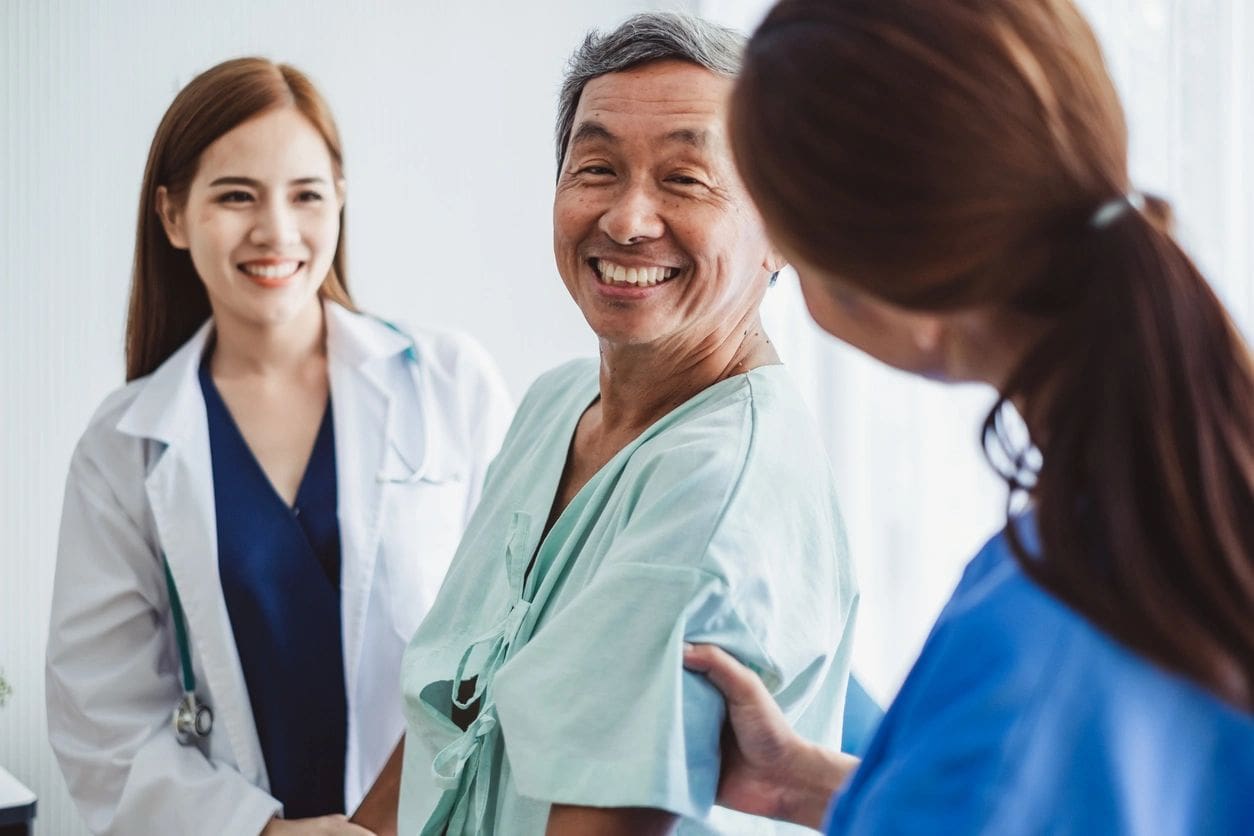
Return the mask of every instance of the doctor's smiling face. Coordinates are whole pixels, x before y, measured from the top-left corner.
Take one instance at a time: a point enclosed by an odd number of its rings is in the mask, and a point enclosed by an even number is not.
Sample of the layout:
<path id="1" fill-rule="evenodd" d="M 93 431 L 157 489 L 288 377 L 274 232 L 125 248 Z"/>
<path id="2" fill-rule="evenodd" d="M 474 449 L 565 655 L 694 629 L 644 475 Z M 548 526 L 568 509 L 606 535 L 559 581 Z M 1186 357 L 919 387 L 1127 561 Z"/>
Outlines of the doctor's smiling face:
<path id="1" fill-rule="evenodd" d="M 783 263 L 768 241 L 760 219 L 736 173 L 723 122 L 731 81 L 690 62 L 663 60 L 596 77 L 587 83 L 580 96 L 556 191 L 554 207 L 554 247 L 559 273 L 592 328 L 606 345 L 648 345 L 677 352 L 698 351 L 704 342 L 723 339 L 759 306 L 771 273 Z"/>
<path id="2" fill-rule="evenodd" d="M 325 140 L 311 122 L 294 107 L 271 109 L 223 134 L 203 151 L 183 204 L 177 206 L 162 186 L 157 193 L 157 208 L 171 245 L 189 252 L 196 271 L 204 285 L 216 320 L 228 318 L 250 327 L 266 327 L 287 323 L 316 304 L 317 292 L 329 272 L 337 245 L 343 190 Z"/>

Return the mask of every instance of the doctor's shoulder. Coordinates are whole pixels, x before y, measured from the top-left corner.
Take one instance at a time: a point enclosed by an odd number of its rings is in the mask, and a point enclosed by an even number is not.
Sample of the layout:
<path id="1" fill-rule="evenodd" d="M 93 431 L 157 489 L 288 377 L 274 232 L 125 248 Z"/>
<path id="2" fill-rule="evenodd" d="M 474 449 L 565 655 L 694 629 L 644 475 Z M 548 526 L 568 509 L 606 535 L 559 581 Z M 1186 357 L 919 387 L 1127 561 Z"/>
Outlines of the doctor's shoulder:
<path id="1" fill-rule="evenodd" d="M 456 439 L 465 456 L 478 460 L 481 469 L 497 454 L 514 414 L 514 404 L 495 361 L 476 339 L 461 331 L 428 327 L 415 327 L 374 317 L 377 326 L 400 334 L 410 346 L 395 359 L 408 370 L 404 377 L 416 385 L 420 412 L 446 443 Z"/>
<path id="2" fill-rule="evenodd" d="M 79 468 L 86 466 L 101 467 L 111 483 L 128 481 L 133 474 L 129 464 L 133 463 L 141 481 L 147 470 L 149 450 L 145 440 L 122 430 L 120 426 L 130 409 L 143 392 L 153 375 L 149 375 L 129 382 L 109 393 L 92 414 L 76 445 L 71 461 L 71 475 Z"/>
<path id="3" fill-rule="evenodd" d="M 506 403 L 512 412 L 512 402 L 503 378 L 495 361 L 483 346 L 474 338 L 465 332 L 448 329 L 398 327 L 412 340 L 414 357 L 432 383 L 444 391 L 457 392 L 464 408 L 472 413 L 487 408 L 497 408 Z"/>

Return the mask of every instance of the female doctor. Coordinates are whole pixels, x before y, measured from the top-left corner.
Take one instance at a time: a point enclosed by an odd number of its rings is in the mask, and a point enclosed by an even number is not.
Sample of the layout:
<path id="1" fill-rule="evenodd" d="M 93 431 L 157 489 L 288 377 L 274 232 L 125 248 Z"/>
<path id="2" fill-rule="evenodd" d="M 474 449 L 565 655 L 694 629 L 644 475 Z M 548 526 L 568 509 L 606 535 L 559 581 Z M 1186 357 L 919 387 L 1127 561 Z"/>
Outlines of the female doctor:
<path id="1" fill-rule="evenodd" d="M 342 147 L 330 111 L 306 77 L 288 66 L 241 58 L 210 68 L 179 93 L 156 131 L 143 180 L 127 334 L 127 385 L 108 397 L 93 417 L 72 458 L 64 502 L 47 659 L 50 740 L 84 820 L 93 832 L 207 834 L 368 833 L 342 816 L 360 804 L 403 735 L 398 666 L 406 643 L 435 593 L 512 411 L 504 387 L 483 350 L 463 336 L 437 333 L 407 334 L 355 310 L 344 279 Z M 394 827 L 396 788 L 380 786 L 369 797 L 358 818 L 382 833 Z"/>

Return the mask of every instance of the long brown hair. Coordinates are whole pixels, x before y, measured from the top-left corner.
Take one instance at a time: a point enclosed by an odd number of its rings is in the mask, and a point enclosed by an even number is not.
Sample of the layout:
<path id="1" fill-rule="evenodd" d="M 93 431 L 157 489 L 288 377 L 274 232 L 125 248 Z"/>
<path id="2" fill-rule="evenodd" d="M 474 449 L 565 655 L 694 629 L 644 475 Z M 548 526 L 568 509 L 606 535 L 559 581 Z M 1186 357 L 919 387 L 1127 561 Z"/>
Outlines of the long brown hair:
<path id="1" fill-rule="evenodd" d="M 734 155 L 771 228 L 804 259 L 888 302 L 924 312 L 990 306 L 1038 317 L 1045 330 L 1012 375 L 984 426 L 984 446 L 1015 494 L 1030 492 L 1041 542 L 1033 555 L 1008 526 L 1018 561 L 1032 578 L 1123 644 L 1247 711 L 1254 708 L 1254 374 L 1249 349 L 1209 286 L 1167 230 L 1165 203 L 1155 200 L 1143 212 L 1128 206 L 1107 223 L 1094 223 L 1096 209 L 1128 193 L 1127 132 L 1121 107 L 1091 29 L 1068 0 L 782 0 L 753 35 L 732 102 Z M 1041 453 L 1039 467 L 1025 468 L 1031 449 L 1013 444 L 1002 420 L 1011 401 L 1027 404 L 1029 425 Z"/>
<path id="2" fill-rule="evenodd" d="M 204 150 L 220 137 L 250 119 L 279 107 L 294 107 L 312 123 L 325 140 L 337 178 L 343 175 L 343 159 L 339 134 L 328 105 L 307 77 L 296 69 L 261 58 L 241 58 L 223 62 L 197 76 L 177 94 L 158 127 L 149 152 L 141 190 L 126 337 L 126 374 L 128 382 L 152 372 L 182 345 L 211 314 L 209 300 L 187 252 L 171 246 L 157 215 L 157 190 L 164 185 L 174 204 L 183 204 Z M 331 267 L 321 287 L 321 295 L 353 308 L 346 277 L 345 218 L 341 209 L 339 236 Z"/>

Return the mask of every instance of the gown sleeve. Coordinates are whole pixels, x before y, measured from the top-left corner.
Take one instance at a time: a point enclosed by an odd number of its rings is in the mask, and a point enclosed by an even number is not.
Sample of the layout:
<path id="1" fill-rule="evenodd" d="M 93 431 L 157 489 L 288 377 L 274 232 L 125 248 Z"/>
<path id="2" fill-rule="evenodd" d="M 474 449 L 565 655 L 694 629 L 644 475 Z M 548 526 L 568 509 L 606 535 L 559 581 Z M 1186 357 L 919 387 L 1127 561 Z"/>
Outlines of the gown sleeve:
<path id="1" fill-rule="evenodd" d="M 784 488 L 756 465 L 751 451 L 726 439 L 679 436 L 623 474 L 635 486 L 631 518 L 599 555 L 581 554 L 580 560 L 600 560 L 594 579 L 555 613 L 547 613 L 529 642 L 497 673 L 495 700 L 513 778 L 519 794 L 552 803 L 602 807 L 649 807 L 700 820 L 712 807 L 717 787 L 724 700 L 705 677 L 685 671 L 681 657 L 684 642 L 718 644 L 759 673 L 786 712 L 794 716 L 810 702 L 826 677 L 852 607 L 850 591 L 836 594 L 838 557 L 833 525 L 817 542 L 809 538 L 820 523 L 799 524 L 793 510 L 815 505 L 803 495 L 814 486 L 790 478 Z"/>

